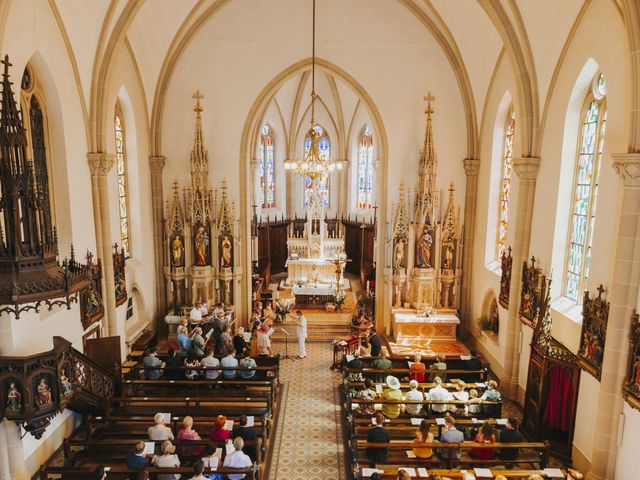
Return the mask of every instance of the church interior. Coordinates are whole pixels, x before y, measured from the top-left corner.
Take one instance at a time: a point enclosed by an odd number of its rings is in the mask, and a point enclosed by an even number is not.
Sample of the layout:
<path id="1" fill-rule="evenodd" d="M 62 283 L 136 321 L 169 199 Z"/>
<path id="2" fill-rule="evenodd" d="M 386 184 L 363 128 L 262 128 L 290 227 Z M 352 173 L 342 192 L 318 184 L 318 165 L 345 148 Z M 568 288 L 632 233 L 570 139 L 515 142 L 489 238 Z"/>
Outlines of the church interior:
<path id="1" fill-rule="evenodd" d="M 0 480 L 107 479 L 249 479 L 258 480 L 367 479 L 544 479 L 633 480 L 640 426 L 640 1 L 624 0 L 2 0 L 0 14 Z"/>

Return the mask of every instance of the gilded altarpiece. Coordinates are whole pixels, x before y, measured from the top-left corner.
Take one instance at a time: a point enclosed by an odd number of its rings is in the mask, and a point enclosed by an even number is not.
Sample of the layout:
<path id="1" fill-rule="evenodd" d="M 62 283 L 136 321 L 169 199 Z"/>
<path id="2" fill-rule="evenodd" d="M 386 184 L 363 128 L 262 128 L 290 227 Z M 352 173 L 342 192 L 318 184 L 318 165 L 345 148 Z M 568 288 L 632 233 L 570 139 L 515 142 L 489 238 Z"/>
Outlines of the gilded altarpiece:
<path id="1" fill-rule="evenodd" d="M 583 369 L 599 380 L 601 379 L 602 367 L 604 352 L 607 328 L 609 309 L 609 302 L 603 299 L 604 289 L 601 284 L 597 290 L 598 294 L 592 298 L 589 296 L 589 292 L 585 291 L 583 302 L 583 318 L 580 345 L 578 353 L 580 365 Z"/>
<path id="2" fill-rule="evenodd" d="M 627 374 L 623 387 L 623 391 L 625 399 L 633 408 L 640 410 L 640 316 L 634 312 L 631 323 L 630 342 L 630 353 Z"/>
<path id="3" fill-rule="evenodd" d="M 190 155 L 190 168 L 191 184 L 180 193 L 179 183 L 174 181 L 172 198 L 167 202 L 165 224 L 165 238 L 166 250 L 164 268 L 169 305 L 175 313 L 199 300 L 209 305 L 221 301 L 229 306 L 234 304 L 234 293 L 240 280 L 239 269 L 235 266 L 234 251 L 236 247 L 237 226 L 233 212 L 234 206 L 229 200 L 226 182 L 222 182 L 220 199 L 209 185 L 209 159 L 202 132 L 202 108 L 200 104 L 201 94 L 197 91 L 192 97 L 197 101 L 194 110 L 196 114 L 194 143 Z"/>
<path id="4" fill-rule="evenodd" d="M 437 187 L 437 173 L 438 161 L 434 146 L 432 123 L 433 109 L 431 103 L 435 98 L 430 94 L 424 99 L 427 101 L 425 138 L 419 161 L 418 183 L 411 206 L 405 199 L 405 188 L 401 187 L 399 202 L 394 208 L 393 225 L 391 234 L 392 254 L 393 278 L 392 304 L 395 309 L 403 308 L 407 311 L 423 312 L 427 309 L 434 308 L 444 312 L 454 313 L 459 307 L 459 294 L 462 271 L 462 230 L 459 207 L 455 204 L 455 187 L 452 182 L 449 186 L 444 212 L 441 207 L 442 193 Z"/>
<path id="5" fill-rule="evenodd" d="M 520 298 L 519 318 L 525 324 L 535 329 L 542 314 L 541 308 L 546 294 L 546 278 L 541 269 L 535 265 L 536 261 L 535 257 L 531 257 L 531 266 L 527 262 L 523 262 L 522 273 L 522 288 Z"/>
<path id="6" fill-rule="evenodd" d="M 510 245 L 503 253 L 501 259 L 501 275 L 500 286 L 499 303 L 503 308 L 508 309 L 509 305 L 509 299 L 511 283 L 512 263 L 512 250 Z"/>

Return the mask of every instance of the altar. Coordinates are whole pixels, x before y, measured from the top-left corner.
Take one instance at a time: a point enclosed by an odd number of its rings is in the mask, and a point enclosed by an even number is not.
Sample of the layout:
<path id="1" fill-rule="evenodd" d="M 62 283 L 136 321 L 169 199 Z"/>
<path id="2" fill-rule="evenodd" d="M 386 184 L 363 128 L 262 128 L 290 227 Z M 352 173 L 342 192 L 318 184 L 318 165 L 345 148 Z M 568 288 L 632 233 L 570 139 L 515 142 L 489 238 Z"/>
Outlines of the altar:
<path id="1" fill-rule="evenodd" d="M 434 312 L 427 316 L 419 315 L 413 312 L 402 312 L 398 311 L 393 313 L 392 324 L 392 328 L 397 342 L 402 343 L 406 343 L 403 341 L 416 341 L 423 342 L 427 340 L 456 340 L 456 335 L 457 325 L 461 323 L 455 312 Z"/>
<path id="2" fill-rule="evenodd" d="M 289 284 L 302 282 L 307 283 L 335 283 L 335 272 L 336 268 L 334 264 L 329 260 L 317 258 L 307 258 L 291 259 L 286 260 L 285 266 L 287 267 L 288 275 L 287 281 Z"/>
<path id="3" fill-rule="evenodd" d="M 328 285 L 320 285 L 316 286 L 310 285 L 295 285 L 292 289 L 292 293 L 295 298 L 295 303 L 297 306 L 304 305 L 323 305 L 332 300 L 336 289 Z"/>

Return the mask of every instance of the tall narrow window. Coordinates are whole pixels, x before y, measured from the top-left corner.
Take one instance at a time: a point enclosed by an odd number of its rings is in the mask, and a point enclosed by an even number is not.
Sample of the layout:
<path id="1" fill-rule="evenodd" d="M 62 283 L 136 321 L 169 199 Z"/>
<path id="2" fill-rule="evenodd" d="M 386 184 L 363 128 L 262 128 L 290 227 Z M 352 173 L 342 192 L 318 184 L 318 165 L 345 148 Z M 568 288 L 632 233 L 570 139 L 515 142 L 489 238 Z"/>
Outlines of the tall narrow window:
<path id="1" fill-rule="evenodd" d="M 21 82 L 20 103 L 24 128 L 26 132 L 27 142 L 31 149 L 33 164 L 33 180 L 38 200 L 42 205 L 43 215 L 41 227 L 47 241 L 53 242 L 53 230 L 55 212 L 51 185 L 49 179 L 51 168 L 50 160 L 48 152 L 47 131 L 44 96 L 42 86 L 32 71 L 30 65 L 26 65 Z"/>
<path id="2" fill-rule="evenodd" d="M 261 193 L 261 208 L 273 208 L 276 206 L 275 201 L 275 161 L 274 140 L 269 125 L 265 124 L 262 128 L 260 139 L 259 150 L 260 183 Z"/>
<path id="3" fill-rule="evenodd" d="M 515 127 L 515 113 L 510 108 L 505 125 L 504 133 L 502 163 L 500 182 L 500 193 L 499 216 L 497 247 L 498 259 L 502 257 L 507 245 L 507 239 L 511 183 L 513 142 Z"/>
<path id="4" fill-rule="evenodd" d="M 118 199 L 120 222 L 120 232 L 122 247 L 127 259 L 130 255 L 130 240 L 128 216 L 127 181 L 127 175 L 125 135 L 125 130 L 121 112 L 116 112 L 114 119 L 115 131 L 115 137 L 116 167 L 118 190 Z"/>
<path id="5" fill-rule="evenodd" d="M 328 161 L 330 158 L 330 142 L 325 130 L 321 126 L 317 125 L 314 128 L 318 135 L 318 151 L 320 158 L 324 161 Z M 318 187 L 324 198 L 323 202 L 326 209 L 329 207 L 329 195 L 330 189 L 329 176 L 325 176 L 320 182 Z M 308 190 L 311 186 L 311 180 L 308 176 L 304 178 L 304 202 L 305 206 L 309 206 L 308 196 L 307 194 Z M 304 154 L 306 157 L 311 145 L 311 139 L 308 135 L 305 137 L 304 150 Z"/>
<path id="6" fill-rule="evenodd" d="M 564 295 L 577 303 L 581 300 L 582 293 L 587 287 L 594 227 L 600 167 L 604 142 L 606 118 L 606 85 L 603 75 L 599 74 L 595 78 L 589 93 L 585 100 L 582 121 L 582 127 L 579 139 L 574 181 L 570 231 L 567 247 L 565 282 Z"/>
<path id="7" fill-rule="evenodd" d="M 373 172 L 374 158 L 373 137 L 371 129 L 366 125 L 360 133 L 358 145 L 358 160 L 357 167 L 358 171 L 357 182 L 357 209 L 369 209 L 373 207 Z"/>

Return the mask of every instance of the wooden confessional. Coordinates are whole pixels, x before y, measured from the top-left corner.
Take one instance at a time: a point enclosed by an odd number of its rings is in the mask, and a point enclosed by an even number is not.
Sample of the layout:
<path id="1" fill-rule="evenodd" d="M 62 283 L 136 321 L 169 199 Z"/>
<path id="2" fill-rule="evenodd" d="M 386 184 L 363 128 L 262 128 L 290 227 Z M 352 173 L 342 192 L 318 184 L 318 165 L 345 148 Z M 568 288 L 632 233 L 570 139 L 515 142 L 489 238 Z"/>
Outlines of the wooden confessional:
<path id="1" fill-rule="evenodd" d="M 551 337 L 551 318 L 548 312 L 548 300 L 547 298 L 544 319 L 535 327 L 531 348 L 524 408 L 522 431 L 532 441 L 549 441 L 553 454 L 567 463 L 571 462 L 573 438 L 581 369 L 576 356 L 560 343 Z"/>

